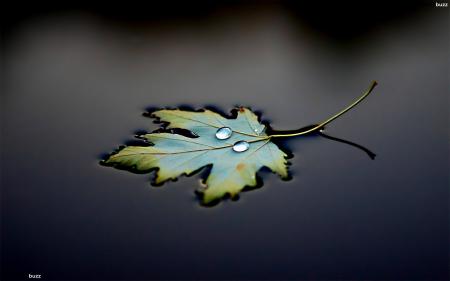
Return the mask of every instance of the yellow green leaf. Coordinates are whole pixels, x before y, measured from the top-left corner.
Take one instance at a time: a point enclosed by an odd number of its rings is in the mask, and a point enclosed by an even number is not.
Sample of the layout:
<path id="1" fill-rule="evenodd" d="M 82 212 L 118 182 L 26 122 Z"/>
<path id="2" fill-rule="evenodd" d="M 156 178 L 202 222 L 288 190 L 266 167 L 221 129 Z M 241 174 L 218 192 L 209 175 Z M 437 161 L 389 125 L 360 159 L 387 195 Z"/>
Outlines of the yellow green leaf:
<path id="1" fill-rule="evenodd" d="M 213 165 L 206 180 L 206 188 L 202 191 L 204 204 L 223 198 L 227 194 L 235 196 L 246 186 L 256 186 L 256 174 L 262 167 L 266 167 L 284 178 L 288 176 L 286 155 L 277 145 L 270 141 L 270 137 L 265 133 L 265 126 L 259 122 L 257 116 L 250 110 L 246 108 L 239 108 L 236 119 L 226 118 L 215 112 L 208 110 L 200 112 L 183 111 L 178 109 L 172 110 L 165 109 L 154 112 L 153 115 L 162 121 L 168 123 L 167 128 L 176 128 L 189 130 L 198 137 L 188 137 L 183 135 L 165 132 L 148 134 L 141 136 L 153 145 L 149 146 L 129 146 L 112 155 L 106 160 L 107 164 L 133 168 L 143 172 L 157 168 L 155 182 L 158 184 L 171 179 L 175 179 L 183 174 L 189 175 L 205 166 Z M 228 139 L 217 139 L 216 134 L 217 130 L 224 127 L 231 128 L 232 134 Z M 248 142 L 249 146 L 247 150 L 240 152 L 233 150 L 233 146 L 240 141 Z"/>

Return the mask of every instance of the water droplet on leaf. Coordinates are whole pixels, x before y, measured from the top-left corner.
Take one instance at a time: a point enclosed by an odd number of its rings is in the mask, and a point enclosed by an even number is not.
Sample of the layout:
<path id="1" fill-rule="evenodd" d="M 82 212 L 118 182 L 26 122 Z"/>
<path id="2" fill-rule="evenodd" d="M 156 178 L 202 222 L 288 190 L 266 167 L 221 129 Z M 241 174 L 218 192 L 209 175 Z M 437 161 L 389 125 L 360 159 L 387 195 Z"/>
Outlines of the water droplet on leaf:
<path id="1" fill-rule="evenodd" d="M 222 140 L 230 138 L 231 134 L 232 134 L 232 130 L 228 127 L 222 127 L 217 130 L 215 135 L 218 139 Z"/>
<path id="2" fill-rule="evenodd" d="M 243 152 L 249 149 L 249 143 L 245 141 L 240 141 L 236 142 L 233 146 L 233 150 L 236 152 Z"/>

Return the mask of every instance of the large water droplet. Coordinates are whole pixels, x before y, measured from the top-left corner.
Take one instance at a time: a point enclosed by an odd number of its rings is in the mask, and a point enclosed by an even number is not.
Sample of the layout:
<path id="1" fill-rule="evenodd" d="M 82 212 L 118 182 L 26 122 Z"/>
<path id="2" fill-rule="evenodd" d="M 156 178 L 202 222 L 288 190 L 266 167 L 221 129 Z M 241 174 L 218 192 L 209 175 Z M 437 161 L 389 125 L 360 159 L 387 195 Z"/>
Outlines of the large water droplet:
<path id="1" fill-rule="evenodd" d="M 236 152 L 243 152 L 249 149 L 249 143 L 245 141 L 240 141 L 236 142 L 233 146 L 233 150 Z"/>
<path id="2" fill-rule="evenodd" d="M 217 138 L 221 140 L 227 139 L 231 137 L 232 131 L 229 127 L 222 127 L 217 130 L 215 135 L 216 137 Z"/>

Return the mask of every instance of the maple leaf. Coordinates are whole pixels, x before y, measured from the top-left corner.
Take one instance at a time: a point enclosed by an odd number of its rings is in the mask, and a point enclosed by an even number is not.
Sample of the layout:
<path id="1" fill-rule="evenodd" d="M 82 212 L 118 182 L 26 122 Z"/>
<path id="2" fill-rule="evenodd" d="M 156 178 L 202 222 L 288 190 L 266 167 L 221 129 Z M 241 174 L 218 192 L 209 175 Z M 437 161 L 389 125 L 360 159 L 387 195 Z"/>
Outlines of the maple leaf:
<path id="1" fill-rule="evenodd" d="M 206 187 L 203 191 L 203 203 L 207 204 L 223 197 L 228 194 L 232 197 L 236 196 L 245 186 L 253 186 L 257 185 L 256 174 L 262 167 L 266 167 L 284 178 L 288 176 L 286 155 L 271 139 L 265 132 L 266 127 L 258 121 L 257 117 L 249 108 L 239 107 L 236 119 L 228 119 L 217 113 L 210 110 L 199 112 L 184 111 L 179 109 L 171 110 L 164 109 L 154 112 L 152 116 L 168 123 L 167 128 L 184 129 L 188 130 L 198 137 L 189 137 L 179 134 L 163 132 L 146 134 L 141 137 L 150 142 L 152 146 L 129 146 L 110 156 L 105 162 L 109 164 L 132 168 L 141 171 L 148 171 L 157 168 L 155 183 L 159 184 L 171 179 L 175 179 L 183 174 L 189 175 L 208 165 L 213 165 L 205 181 Z M 222 127 L 232 134 L 223 139 L 218 138 L 216 134 Z"/>
<path id="2" fill-rule="evenodd" d="M 364 94 L 339 112 L 319 124 L 306 127 L 302 129 L 287 133 L 266 134 L 266 127 L 258 121 L 257 116 L 248 108 L 240 107 L 235 118 L 230 119 L 210 110 L 204 110 L 200 112 L 194 112 L 177 109 L 166 109 L 155 111 L 152 116 L 167 124 L 166 128 L 187 130 L 191 133 L 191 137 L 176 133 L 166 132 L 155 132 L 139 136 L 153 145 L 149 146 L 128 146 L 109 156 L 104 162 L 109 165 L 127 168 L 144 172 L 156 169 L 155 183 L 160 184 L 168 180 L 173 180 L 183 174 L 190 175 L 206 166 L 212 166 L 206 179 L 206 188 L 201 191 L 203 195 L 203 203 L 207 204 L 211 202 L 223 198 L 227 193 L 234 197 L 246 186 L 253 186 L 257 185 L 256 174 L 262 167 L 266 167 L 284 178 L 288 177 L 286 153 L 270 140 L 274 138 L 286 138 L 304 135 L 319 131 L 319 135 L 358 147 L 366 152 L 374 160 L 375 154 L 360 145 L 326 135 L 321 132 L 326 125 L 350 110 L 367 97 L 378 83 L 374 80 Z"/>

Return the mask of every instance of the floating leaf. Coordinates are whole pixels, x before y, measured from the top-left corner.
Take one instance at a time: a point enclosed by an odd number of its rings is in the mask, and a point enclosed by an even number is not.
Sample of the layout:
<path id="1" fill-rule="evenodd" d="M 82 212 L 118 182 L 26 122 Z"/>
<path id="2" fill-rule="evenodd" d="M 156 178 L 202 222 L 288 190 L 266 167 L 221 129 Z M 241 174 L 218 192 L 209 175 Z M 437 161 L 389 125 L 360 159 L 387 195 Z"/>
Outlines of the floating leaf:
<path id="1" fill-rule="evenodd" d="M 276 138 L 295 137 L 319 131 L 326 125 L 354 107 L 369 95 L 377 84 L 374 80 L 368 90 L 351 104 L 336 114 L 321 123 L 294 132 L 271 134 L 267 134 L 265 125 L 261 124 L 255 114 L 248 108 L 240 107 L 235 118 L 230 119 L 210 110 L 195 112 L 176 109 L 167 109 L 155 111 L 152 116 L 167 124 L 166 129 L 175 129 L 171 131 L 155 132 L 139 136 L 151 144 L 150 146 L 128 146 L 109 156 L 104 162 L 109 165 L 127 168 L 144 172 L 156 169 L 155 183 L 160 184 L 168 180 L 173 180 L 183 174 L 190 175 L 206 166 L 212 166 L 206 180 L 206 188 L 202 191 L 204 204 L 223 198 L 227 193 L 234 197 L 246 186 L 253 186 L 257 185 L 256 174 L 262 167 L 266 167 L 284 178 L 288 177 L 286 154 L 271 139 Z M 367 149 L 354 143 L 318 133 L 324 137 L 346 143 L 362 149 L 373 159 L 375 155 Z M 182 131 L 189 132 L 190 136 L 177 133 Z"/>
<path id="2" fill-rule="evenodd" d="M 139 171 L 146 171 L 157 168 L 155 182 L 159 184 L 170 179 L 174 179 L 183 174 L 189 175 L 208 165 L 213 166 L 206 180 L 206 188 L 203 192 L 203 202 L 207 204 L 228 194 L 234 197 L 246 186 L 256 186 L 256 174 L 263 166 L 267 167 L 284 178 L 288 177 L 286 155 L 277 145 L 272 142 L 265 132 L 265 126 L 259 122 L 257 116 L 247 108 L 239 108 L 236 119 L 225 118 L 219 114 L 209 110 L 201 112 L 194 112 L 179 110 L 162 110 L 154 112 L 153 115 L 162 121 L 169 123 L 167 128 L 179 128 L 186 129 L 198 136 L 194 138 L 165 132 L 148 134 L 141 136 L 154 145 L 150 146 L 128 146 L 107 158 L 106 163 L 135 168 Z M 228 127 L 231 131 L 229 138 L 221 139 L 216 136 L 217 131 Z M 243 150 L 238 147 L 248 143 L 248 149 Z"/>

